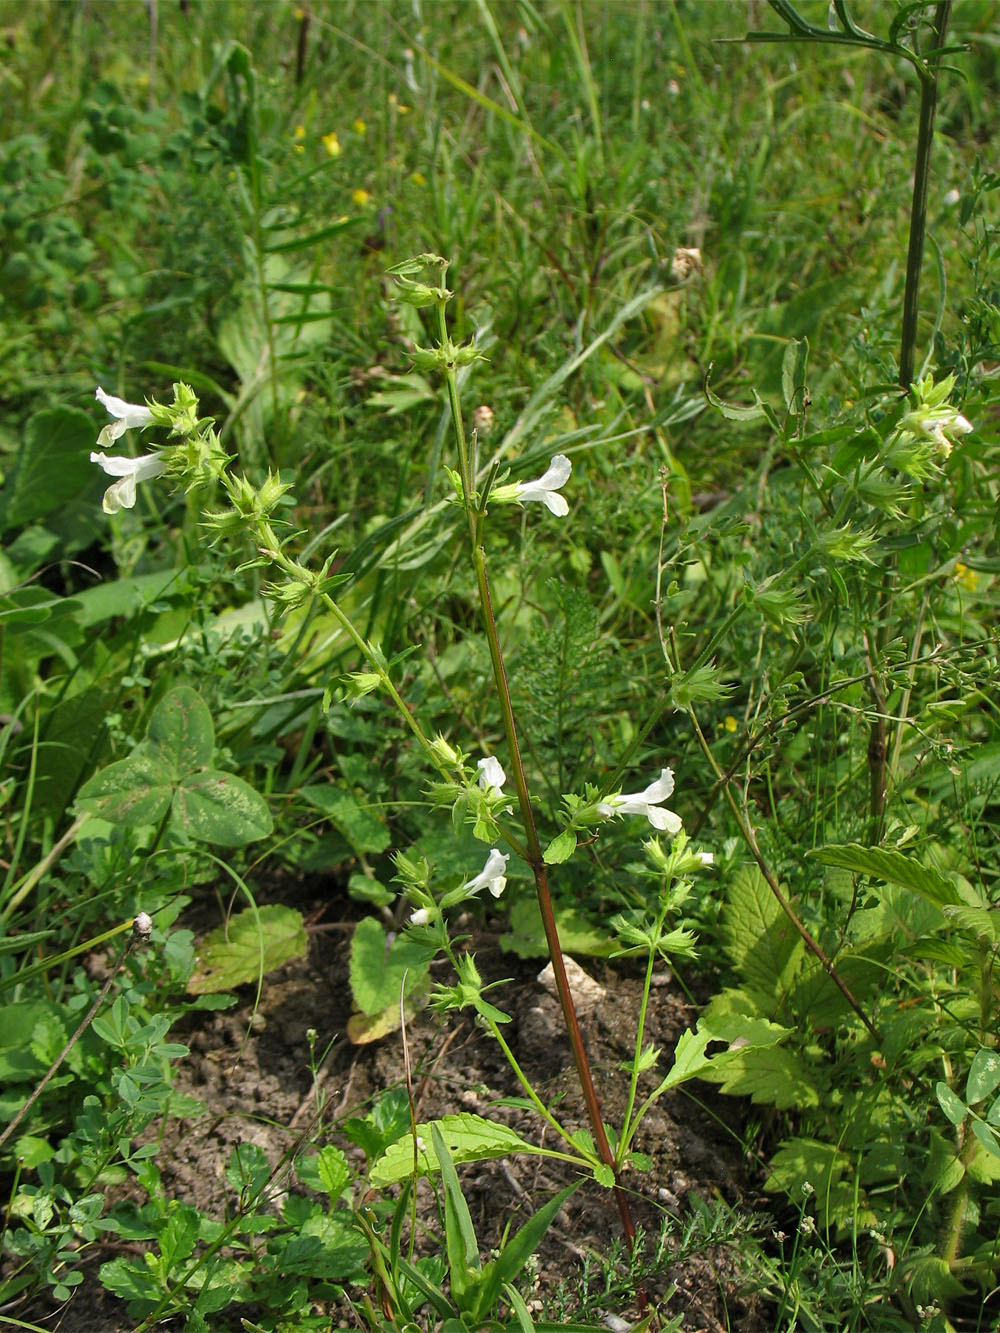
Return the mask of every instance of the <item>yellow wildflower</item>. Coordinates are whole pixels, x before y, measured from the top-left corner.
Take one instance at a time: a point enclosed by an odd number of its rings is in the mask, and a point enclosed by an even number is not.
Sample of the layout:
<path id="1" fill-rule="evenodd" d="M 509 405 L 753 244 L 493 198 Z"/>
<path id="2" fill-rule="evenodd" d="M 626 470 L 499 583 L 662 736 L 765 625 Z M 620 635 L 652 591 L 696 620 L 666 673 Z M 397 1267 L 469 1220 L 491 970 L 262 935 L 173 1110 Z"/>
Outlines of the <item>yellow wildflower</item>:
<path id="1" fill-rule="evenodd" d="M 426 184 L 426 177 L 419 171 L 414 171 L 410 177 L 412 183 L 417 186 L 422 186 Z"/>
<path id="2" fill-rule="evenodd" d="M 360 135 L 364 135 L 367 129 L 366 122 L 360 118 L 356 118 L 353 123 L 353 129 L 356 134 Z"/>
<path id="3" fill-rule="evenodd" d="M 300 153 L 304 153 L 304 146 L 303 141 L 306 133 L 304 125 L 300 124 L 295 125 L 294 136 L 294 151 Z"/>
<path id="4" fill-rule="evenodd" d="M 738 730 L 738 720 L 732 715 L 727 715 L 724 720 L 723 726 L 727 732 L 734 733 Z"/>
<path id="5" fill-rule="evenodd" d="M 371 199 L 370 193 L 366 190 L 362 188 L 357 188 L 352 193 L 352 200 L 356 206 L 363 207 L 369 203 Z"/>
<path id="6" fill-rule="evenodd" d="M 974 592 L 977 588 L 979 580 L 976 573 L 961 562 L 956 562 L 953 572 L 953 578 L 965 588 L 968 592 Z"/>
<path id="7" fill-rule="evenodd" d="M 336 131 L 331 131 L 322 137 L 322 142 L 329 156 L 334 157 L 338 157 L 342 151 L 341 145 Z"/>

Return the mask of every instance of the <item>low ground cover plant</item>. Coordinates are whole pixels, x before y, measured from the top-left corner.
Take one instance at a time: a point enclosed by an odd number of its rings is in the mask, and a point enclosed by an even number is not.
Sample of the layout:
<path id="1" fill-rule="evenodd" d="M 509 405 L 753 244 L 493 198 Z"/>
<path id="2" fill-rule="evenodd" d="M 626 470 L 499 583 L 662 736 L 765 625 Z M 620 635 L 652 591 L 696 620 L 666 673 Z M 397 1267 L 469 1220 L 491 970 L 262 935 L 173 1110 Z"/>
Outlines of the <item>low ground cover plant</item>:
<path id="1" fill-rule="evenodd" d="M 53 1327 L 97 1283 L 135 1329 L 403 1329 L 685 1327 L 669 1275 L 682 1256 L 728 1256 L 763 1328 L 988 1328 L 996 1318 L 1000 1092 L 995 1013 L 996 570 L 996 184 L 981 107 L 997 80 L 988 4 L 802 8 L 774 0 L 768 9 L 470 5 L 450 24 L 392 6 L 181 8 L 158 31 L 130 12 L 119 36 L 70 4 L 10 17 L 16 132 L 0 151 L 5 233 L 0 315 L 6 343 L 0 697 L 5 845 L 0 893 L 0 1164 L 5 1174 L 0 1316 L 14 1327 Z M 278 1153 L 238 1140 L 225 1159 L 222 1210 L 173 1192 L 161 1146 L 210 1112 L 176 1077 L 203 1027 L 308 952 L 313 921 L 263 882 L 321 875 L 336 923 L 349 926 L 350 1043 L 398 1047 L 397 1071 L 364 1105 L 326 1104 L 315 1028 L 310 1028 L 311 1113 Z M 755 1197 L 674 1200 L 644 1137 L 658 1114 L 707 1086 L 730 1098 Z M 423 1116 L 406 1033 L 426 1016 L 466 1020 L 506 1063 L 512 1094 Z M 575 1090 L 538 1081 L 520 1048 L 523 995 L 483 971 L 481 942 L 491 921 L 508 955 L 546 959 Z M 545 1236 L 587 1190 L 614 1208 L 622 1239 L 590 1268 L 536 1291 Z M 609 1113 L 588 1050 L 584 962 L 639 987 Z M 562 1176 L 519 1222 L 488 1234 L 469 1205 L 468 1168 L 523 1156 Z M 686 991 L 691 1016 L 669 1051 L 650 1039 L 656 989 L 667 975 Z M 76 105 L 45 91 L 45 64 L 73 49 Z M 215 898 L 214 930 L 184 917 Z"/>

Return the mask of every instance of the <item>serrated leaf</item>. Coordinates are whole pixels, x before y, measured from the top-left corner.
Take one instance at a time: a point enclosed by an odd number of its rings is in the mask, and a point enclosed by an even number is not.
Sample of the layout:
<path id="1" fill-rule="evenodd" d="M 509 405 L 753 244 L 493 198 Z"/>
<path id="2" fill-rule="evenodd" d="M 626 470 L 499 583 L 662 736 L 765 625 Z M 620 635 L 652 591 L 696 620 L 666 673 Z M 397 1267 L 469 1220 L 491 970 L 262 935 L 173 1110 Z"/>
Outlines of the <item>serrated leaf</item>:
<path id="1" fill-rule="evenodd" d="M 568 860 L 576 850 L 577 844 L 576 833 L 571 829 L 566 829 L 550 841 L 543 854 L 543 859 L 546 864 L 553 865 L 561 864 Z"/>
<path id="2" fill-rule="evenodd" d="M 785 990 L 802 957 L 802 947 L 798 936 L 758 868 L 754 866 L 743 866 L 734 874 L 727 893 L 727 908 L 724 918 L 724 932 L 727 952 L 740 976 L 750 989 L 773 997 Z"/>
<path id="3" fill-rule="evenodd" d="M 249 909 L 230 919 L 228 923 L 214 931 L 201 944 L 195 969 L 188 983 L 188 990 L 194 994 L 225 990 L 254 981 L 260 976 L 294 958 L 304 957 L 309 946 L 301 914 L 282 905 L 270 905 L 254 910 Z"/>
<path id="4" fill-rule="evenodd" d="M 772 1106 L 778 1109 L 810 1109 L 821 1105 L 820 1093 L 808 1076 L 808 1068 L 796 1054 L 779 1045 L 730 1053 L 724 1060 L 717 1060 L 701 1077 L 719 1085 L 727 1095 L 749 1096 L 755 1104 Z"/>
<path id="5" fill-rule="evenodd" d="M 455 1163 L 484 1160 L 520 1153 L 551 1155 L 548 1151 L 531 1144 L 509 1127 L 470 1113 L 461 1113 L 446 1116 L 435 1122 Z M 390 1146 L 372 1167 L 369 1178 L 374 1187 L 381 1188 L 411 1177 L 414 1169 L 414 1139 L 411 1131 Z M 417 1124 L 417 1143 L 416 1164 L 419 1175 L 435 1174 L 440 1168 L 433 1148 L 430 1122 Z"/>
<path id="6" fill-rule="evenodd" d="M 858 874 L 863 874 L 908 888 L 919 893 L 929 901 L 940 906 L 947 904 L 956 905 L 961 902 L 959 891 L 953 883 L 937 871 L 923 866 L 917 861 L 894 849 L 864 847 L 859 844 L 845 844 L 814 849 L 805 854 L 827 865 L 839 866 Z"/>

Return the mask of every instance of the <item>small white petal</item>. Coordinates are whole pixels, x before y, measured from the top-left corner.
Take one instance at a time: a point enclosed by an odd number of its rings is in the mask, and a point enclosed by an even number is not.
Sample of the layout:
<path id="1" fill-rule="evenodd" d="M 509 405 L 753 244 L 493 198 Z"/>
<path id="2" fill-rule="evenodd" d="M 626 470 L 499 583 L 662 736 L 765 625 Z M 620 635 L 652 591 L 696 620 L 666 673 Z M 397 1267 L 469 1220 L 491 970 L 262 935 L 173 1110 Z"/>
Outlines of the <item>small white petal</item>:
<path id="1" fill-rule="evenodd" d="M 470 898 L 486 887 L 494 897 L 499 897 L 506 885 L 506 879 L 504 873 L 510 854 L 502 854 L 495 848 L 490 851 L 484 869 L 475 877 L 462 886 Z"/>
<path id="2" fill-rule="evenodd" d="M 429 922 L 430 916 L 429 908 L 419 908 L 410 915 L 409 921 L 412 926 L 421 926 L 425 925 Z"/>
<path id="3" fill-rule="evenodd" d="M 166 467 L 164 460 L 156 453 L 135 458 L 91 452 L 90 459 L 98 464 L 108 475 L 120 478 L 106 490 L 102 504 L 105 513 L 114 514 L 123 508 L 133 508 L 136 500 L 136 482 L 147 480 L 162 474 Z"/>
<path id="4" fill-rule="evenodd" d="M 714 854 L 710 852 L 702 852 L 697 853 L 698 858 L 703 866 L 712 866 L 714 863 Z"/>
<path id="5" fill-rule="evenodd" d="M 149 408 L 142 405 L 130 404 L 121 399 L 105 393 L 102 388 L 98 387 L 94 396 L 116 420 L 103 428 L 98 438 L 98 444 L 112 443 L 128 430 L 134 428 L 141 429 L 153 423 L 153 415 Z"/>
<path id="6" fill-rule="evenodd" d="M 500 763 L 495 757 L 487 756 L 479 761 L 477 766 L 480 771 L 479 784 L 484 791 L 492 790 L 500 794 L 506 781 L 506 775 Z"/>
<path id="7" fill-rule="evenodd" d="M 572 471 L 572 463 L 567 456 L 559 454 L 554 456 L 547 471 L 539 478 L 530 482 L 517 484 L 516 499 L 520 501 L 541 500 L 555 516 L 563 517 L 568 513 L 568 502 L 556 492 L 568 481 Z"/>

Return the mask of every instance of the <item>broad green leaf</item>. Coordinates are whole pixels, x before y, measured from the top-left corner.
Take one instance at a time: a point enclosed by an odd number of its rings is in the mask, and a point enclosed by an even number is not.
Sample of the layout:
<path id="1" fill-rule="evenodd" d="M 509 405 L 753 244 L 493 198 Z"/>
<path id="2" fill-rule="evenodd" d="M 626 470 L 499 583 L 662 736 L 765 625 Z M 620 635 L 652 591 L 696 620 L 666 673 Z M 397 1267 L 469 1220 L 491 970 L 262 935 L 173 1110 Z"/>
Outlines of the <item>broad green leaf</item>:
<path id="1" fill-rule="evenodd" d="M 175 780 L 210 764 L 214 750 L 214 727 L 210 711 L 196 691 L 189 686 L 178 686 L 167 693 L 153 711 L 147 733 L 147 742 L 155 751 L 163 766 L 171 769 Z"/>
<path id="2" fill-rule="evenodd" d="M 446 1116 L 435 1122 L 455 1163 L 484 1160 L 522 1153 L 547 1156 L 553 1154 L 530 1143 L 509 1127 L 469 1113 L 461 1113 Z M 411 1177 L 414 1169 L 414 1142 L 412 1131 L 393 1143 L 371 1169 L 370 1180 L 375 1187 L 380 1188 Z M 430 1122 L 417 1124 L 417 1146 L 416 1161 L 418 1173 L 424 1175 L 436 1173 L 439 1168 L 432 1141 Z"/>
<path id="3" fill-rule="evenodd" d="M 962 1124 L 968 1115 L 968 1107 L 946 1083 L 939 1081 L 935 1086 L 935 1092 L 940 1106 L 947 1118 L 956 1126 Z"/>
<path id="4" fill-rule="evenodd" d="M 254 981 L 263 973 L 268 972 L 294 958 L 305 957 L 308 943 L 302 917 L 298 912 L 284 906 L 272 905 L 242 912 L 211 933 L 202 943 L 194 973 L 188 983 L 188 990 L 194 994 L 225 990 Z"/>
<path id="5" fill-rule="evenodd" d="M 97 483 L 101 474 L 88 458 L 97 434 L 92 417 L 82 410 L 64 407 L 41 410 L 31 416 L 24 427 L 14 465 L 6 480 L 0 499 L 0 532 L 29 523 L 62 507 L 90 482 Z"/>
<path id="6" fill-rule="evenodd" d="M 346 1033 L 350 1042 L 355 1045 L 370 1044 L 400 1029 L 403 1022 L 409 1022 L 422 1007 L 430 988 L 429 979 L 425 975 L 418 978 L 419 983 L 410 990 L 403 1003 L 402 1010 L 398 999 L 372 1015 L 356 1012 L 351 1015 L 346 1026 Z"/>
<path id="7" fill-rule="evenodd" d="M 863 874 L 911 889 L 939 906 L 960 904 L 961 900 L 957 887 L 940 872 L 923 866 L 911 857 L 893 849 L 865 847 L 856 843 L 818 848 L 807 852 L 807 856 L 815 858 L 823 864 L 843 867 L 857 874 Z"/>
<path id="8" fill-rule="evenodd" d="M 701 1076 L 706 1080 L 717 1083 L 727 1095 L 749 1096 L 754 1103 L 772 1106 L 781 1110 L 793 1108 L 801 1110 L 814 1108 L 820 1105 L 822 1098 L 816 1086 L 809 1077 L 808 1065 L 794 1052 L 778 1046 L 732 1052 L 723 1060 L 716 1060 Z"/>
<path id="9" fill-rule="evenodd" d="M 173 795 L 173 783 L 170 774 L 156 757 L 139 749 L 127 759 L 107 766 L 81 787 L 77 800 L 83 809 L 117 826 L 132 827 L 147 824 L 158 824 L 169 810 Z"/>
<path id="10" fill-rule="evenodd" d="M 408 996 L 422 980 L 426 973 L 429 961 L 428 948 L 416 943 L 408 934 L 400 935 L 390 944 L 380 923 L 373 917 L 364 917 L 356 926 L 352 940 L 350 959 L 350 986 L 357 1008 L 369 1016 L 377 1015 L 394 1003 L 398 1008 L 401 991 Z"/>
<path id="11" fill-rule="evenodd" d="M 273 822 L 266 802 L 256 791 L 240 778 L 217 770 L 208 769 L 201 773 L 185 778 L 176 789 L 173 800 L 172 819 L 194 839 L 229 847 L 238 847 L 267 836 L 273 830 Z"/>
<path id="12" fill-rule="evenodd" d="M 98 625 L 112 619 L 129 617 L 162 597 L 180 595 L 190 591 L 192 584 L 192 574 L 189 569 L 161 571 L 149 574 L 129 576 L 97 584 L 75 595 L 75 601 L 79 604 L 78 623 L 83 627 Z"/>
<path id="13" fill-rule="evenodd" d="M 966 1088 L 966 1098 L 970 1105 L 984 1100 L 1000 1086 L 1000 1054 L 994 1049 L 980 1048 L 973 1059 L 968 1077 Z"/>
<path id="14" fill-rule="evenodd" d="M 563 953 L 574 956 L 607 957 L 615 953 L 621 945 L 610 931 L 593 923 L 570 906 L 557 906 L 554 911 Z M 546 957 L 548 950 L 537 901 L 534 894 L 525 894 L 514 900 L 510 910 L 508 932 L 502 935 L 499 942 L 502 949 L 523 958 Z"/>
<path id="15" fill-rule="evenodd" d="M 786 991 L 802 959 L 802 942 L 756 865 L 741 867 L 734 875 L 727 893 L 727 908 L 724 918 L 724 932 L 727 951 L 742 980 L 754 991 L 773 996 Z"/>
<path id="16" fill-rule="evenodd" d="M 1000 1139 L 998 1139 L 997 1131 L 989 1125 L 979 1120 L 972 1120 L 972 1130 L 978 1140 L 986 1150 L 994 1156 L 1000 1158 Z"/>

